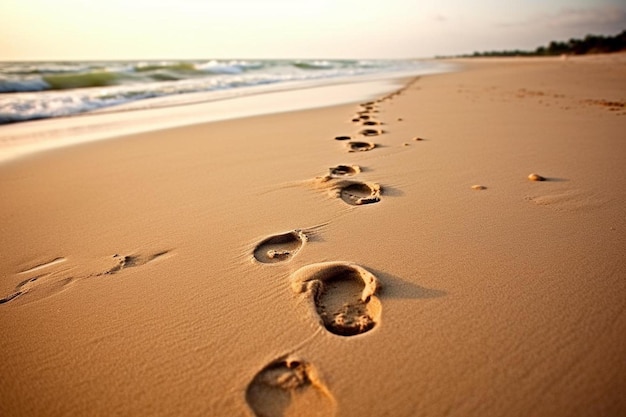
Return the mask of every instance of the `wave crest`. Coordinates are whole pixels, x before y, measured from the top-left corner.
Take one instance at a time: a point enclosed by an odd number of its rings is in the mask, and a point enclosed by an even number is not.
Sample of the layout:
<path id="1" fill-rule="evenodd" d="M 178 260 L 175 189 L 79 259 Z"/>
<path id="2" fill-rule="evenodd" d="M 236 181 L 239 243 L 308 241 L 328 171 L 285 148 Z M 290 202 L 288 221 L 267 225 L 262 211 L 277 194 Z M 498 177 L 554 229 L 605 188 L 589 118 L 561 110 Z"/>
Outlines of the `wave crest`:
<path id="1" fill-rule="evenodd" d="M 49 85 L 51 89 L 59 90 L 64 89 L 70 89 L 107 86 L 116 84 L 121 79 L 121 74 L 109 72 L 89 72 L 91 73 L 75 74 L 67 74 L 47 75 L 42 78 Z"/>

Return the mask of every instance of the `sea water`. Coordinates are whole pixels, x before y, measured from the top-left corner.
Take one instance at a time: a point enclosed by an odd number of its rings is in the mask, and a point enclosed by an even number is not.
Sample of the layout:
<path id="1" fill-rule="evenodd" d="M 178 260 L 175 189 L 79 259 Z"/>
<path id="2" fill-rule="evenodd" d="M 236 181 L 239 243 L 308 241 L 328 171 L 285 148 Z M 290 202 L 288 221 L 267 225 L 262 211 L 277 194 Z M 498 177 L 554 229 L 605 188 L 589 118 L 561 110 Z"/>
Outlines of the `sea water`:
<path id="1" fill-rule="evenodd" d="M 184 104 L 187 100 L 198 100 L 198 93 L 216 93 L 202 96 L 206 100 L 256 93 L 255 86 L 271 86 L 277 88 L 297 88 L 298 82 L 317 81 L 322 84 L 334 80 L 358 79 L 363 77 L 395 73 L 418 74 L 440 71 L 443 64 L 431 61 L 407 60 L 217 60 L 202 60 L 45 62 L 0 62 L 0 124 L 75 115 L 102 109 L 129 109 L 128 104 L 133 103 L 138 108 L 167 105 L 171 103 Z M 157 98 L 173 98 L 177 100 L 153 100 Z"/>
<path id="2" fill-rule="evenodd" d="M 403 80 L 417 75 L 454 70 L 447 64 L 435 61 L 331 60 L 292 61 L 284 60 L 208 60 L 203 61 L 45 62 L 0 62 L 0 163 L 39 152 L 87 142 L 164 129 L 214 121 L 314 108 L 370 100 L 400 88 Z"/>

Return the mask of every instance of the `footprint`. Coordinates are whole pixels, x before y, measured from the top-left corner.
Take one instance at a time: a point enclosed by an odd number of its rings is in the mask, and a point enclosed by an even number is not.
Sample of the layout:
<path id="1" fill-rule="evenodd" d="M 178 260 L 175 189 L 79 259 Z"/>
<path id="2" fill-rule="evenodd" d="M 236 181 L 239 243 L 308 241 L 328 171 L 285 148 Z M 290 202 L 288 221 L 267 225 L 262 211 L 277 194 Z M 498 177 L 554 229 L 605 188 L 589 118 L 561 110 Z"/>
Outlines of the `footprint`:
<path id="1" fill-rule="evenodd" d="M 163 251 L 146 256 L 142 255 L 131 255 L 121 256 L 116 254 L 112 257 L 118 260 L 117 265 L 97 275 L 109 275 L 117 273 L 124 269 L 144 265 L 152 261 L 169 253 L 169 251 Z"/>
<path id="2" fill-rule="evenodd" d="M 62 291 L 65 287 L 74 281 L 74 277 L 59 277 L 54 273 L 46 273 L 48 274 L 39 275 L 25 280 L 19 283 L 15 288 L 14 292 L 0 299 L 0 304 L 4 304 L 22 297 L 28 294 L 32 291 L 36 290 L 36 297 L 32 298 L 31 301 L 48 297 Z"/>
<path id="3" fill-rule="evenodd" d="M 368 102 L 366 103 L 362 103 L 360 106 L 366 111 L 374 111 L 375 109 L 375 102 Z"/>
<path id="4" fill-rule="evenodd" d="M 348 166 L 350 165 L 338 165 L 329 169 L 329 174 L 327 175 L 333 178 L 341 178 L 355 175 L 361 172 L 361 168 L 356 165 Z"/>
<path id="5" fill-rule="evenodd" d="M 379 129 L 364 129 L 360 131 L 359 134 L 363 136 L 376 136 L 380 135 L 384 133 L 385 132 Z"/>
<path id="6" fill-rule="evenodd" d="M 305 233 L 301 230 L 297 229 L 289 232 L 269 237 L 259 243 L 253 251 L 253 255 L 256 260 L 262 263 L 275 263 L 287 261 L 293 257 L 302 247 L 308 239 Z"/>
<path id="7" fill-rule="evenodd" d="M 68 284 L 74 280 L 70 277 L 56 277 L 58 271 L 45 272 L 19 282 L 12 293 L 0 299 L 0 304 L 7 303 L 24 295 L 37 288 L 41 299 L 62 290 Z M 57 257 L 47 262 L 41 263 L 34 266 L 18 272 L 18 275 L 27 275 L 36 272 L 40 272 L 55 265 L 65 262 L 67 258 L 61 257 Z"/>
<path id="8" fill-rule="evenodd" d="M 308 362 L 289 357 L 276 360 L 265 367 L 253 378 L 246 391 L 246 401 L 256 417 L 267 417 L 308 416 L 331 417 L 335 415 L 336 411 L 335 401 L 329 391 L 320 379 L 314 366 Z"/>
<path id="9" fill-rule="evenodd" d="M 342 141 L 346 140 L 350 140 L 353 139 L 349 136 L 336 136 L 335 139 L 336 140 Z"/>
<path id="10" fill-rule="evenodd" d="M 340 179 L 343 177 L 335 177 L 329 174 L 325 176 L 316 178 L 312 183 L 316 188 L 325 189 L 331 197 L 341 199 L 346 203 L 350 205 L 357 206 L 376 203 L 381 200 L 381 186 L 377 183 L 354 181 L 356 180 Z M 346 167 L 345 170 L 350 170 L 352 167 Z"/>
<path id="11" fill-rule="evenodd" d="M 339 189 L 339 197 L 348 204 L 353 205 L 360 205 L 371 204 L 379 202 L 381 190 L 379 185 L 374 183 L 353 182 L 351 181 L 343 184 Z"/>
<path id="12" fill-rule="evenodd" d="M 304 266 L 291 275 L 291 285 L 294 292 L 303 293 L 313 301 L 313 305 L 322 325 L 331 333 L 342 336 L 352 336 L 371 331 L 381 320 L 382 306 L 375 294 L 380 287 L 377 278 L 367 270 L 357 264 L 346 262 L 327 262 Z"/>
<path id="13" fill-rule="evenodd" d="M 362 152 L 371 150 L 375 148 L 376 146 L 375 144 L 370 142 L 355 141 L 351 141 L 347 143 L 347 145 L 349 152 Z"/>
<path id="14" fill-rule="evenodd" d="M 58 264 L 66 263 L 67 259 L 63 257 L 59 257 L 52 260 L 21 271 L 16 275 L 26 275 L 27 278 L 18 283 L 12 293 L 0 298 L 0 305 L 16 300 L 27 302 L 35 301 L 52 296 L 66 289 L 68 285 L 76 281 L 94 277 L 115 274 L 127 268 L 144 265 L 171 252 L 167 250 L 148 255 L 130 255 L 126 256 L 114 255 L 105 259 L 88 259 L 83 262 L 60 266 Z M 115 264 L 110 267 L 111 263 Z"/>
<path id="15" fill-rule="evenodd" d="M 362 121 L 362 125 L 369 126 L 373 126 L 379 125 L 383 124 L 379 121 L 373 120 L 367 120 L 363 122 Z"/>

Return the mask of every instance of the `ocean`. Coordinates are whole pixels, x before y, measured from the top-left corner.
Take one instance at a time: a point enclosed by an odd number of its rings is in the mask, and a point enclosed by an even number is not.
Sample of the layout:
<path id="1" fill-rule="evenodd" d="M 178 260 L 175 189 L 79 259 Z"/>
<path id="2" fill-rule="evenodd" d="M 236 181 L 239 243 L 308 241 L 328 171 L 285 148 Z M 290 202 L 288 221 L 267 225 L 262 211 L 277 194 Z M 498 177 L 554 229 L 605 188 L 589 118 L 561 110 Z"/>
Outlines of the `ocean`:
<path id="1" fill-rule="evenodd" d="M 205 93 L 202 100 L 211 100 L 211 92 L 216 99 L 256 93 L 253 87 L 264 86 L 277 89 L 296 88 L 304 82 L 330 83 L 334 80 L 354 80 L 375 76 L 390 77 L 396 74 L 413 75 L 445 71 L 443 64 L 431 61 L 407 60 L 210 60 L 117 61 L 0 62 L 0 124 L 77 115 L 104 109 L 108 111 L 128 110 L 128 105 L 139 104 L 141 108 L 164 106 L 163 98 L 176 98 L 176 105 L 184 104 L 187 97 L 190 101 L 195 93 Z"/>

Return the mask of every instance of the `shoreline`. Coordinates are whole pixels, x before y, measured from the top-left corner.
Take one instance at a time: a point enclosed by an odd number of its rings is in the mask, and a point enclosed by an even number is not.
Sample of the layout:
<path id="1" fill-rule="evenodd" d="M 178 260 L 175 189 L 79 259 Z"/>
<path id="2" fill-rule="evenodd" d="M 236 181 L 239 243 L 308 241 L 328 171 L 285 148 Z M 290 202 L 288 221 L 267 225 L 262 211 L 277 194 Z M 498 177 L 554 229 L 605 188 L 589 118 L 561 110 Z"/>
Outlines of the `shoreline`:
<path id="1" fill-rule="evenodd" d="M 0 125 L 0 163 L 34 153 L 81 143 L 195 124 L 338 105 L 363 101 L 392 91 L 408 79 L 429 74 L 452 71 L 453 65 L 442 65 L 434 73 L 432 68 L 423 73 L 388 73 L 303 81 L 293 81 L 288 83 L 256 86 L 223 91 L 201 92 L 147 99 L 92 111 L 68 117 L 58 117 Z"/>
<path id="2" fill-rule="evenodd" d="M 0 392 L 0 415 L 197 415 L 236 416 L 275 415 L 378 416 L 621 415 L 626 409 L 622 391 L 626 369 L 623 359 L 626 327 L 626 218 L 623 214 L 626 112 L 625 55 L 619 59 L 468 62 L 463 71 L 428 76 L 369 101 L 170 128 L 36 154 L 0 165 L 0 246 L 0 323 L 10 337 L 0 339 L 4 368 Z M 546 181 L 529 181 L 531 172 L 544 176 Z"/>

